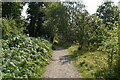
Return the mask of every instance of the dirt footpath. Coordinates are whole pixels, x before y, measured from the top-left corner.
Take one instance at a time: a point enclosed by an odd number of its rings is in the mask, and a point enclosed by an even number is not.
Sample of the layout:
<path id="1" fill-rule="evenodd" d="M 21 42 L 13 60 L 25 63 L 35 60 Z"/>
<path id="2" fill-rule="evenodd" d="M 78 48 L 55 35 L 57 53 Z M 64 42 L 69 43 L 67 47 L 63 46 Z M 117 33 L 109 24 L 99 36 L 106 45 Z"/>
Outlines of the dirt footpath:
<path id="1" fill-rule="evenodd" d="M 52 59 L 50 64 L 47 66 L 46 71 L 44 75 L 45 78 L 80 78 L 80 76 L 76 69 L 73 65 L 71 61 L 71 60 L 70 56 L 66 50 L 61 48 L 57 48 L 57 50 L 54 50 L 53 53 Z"/>

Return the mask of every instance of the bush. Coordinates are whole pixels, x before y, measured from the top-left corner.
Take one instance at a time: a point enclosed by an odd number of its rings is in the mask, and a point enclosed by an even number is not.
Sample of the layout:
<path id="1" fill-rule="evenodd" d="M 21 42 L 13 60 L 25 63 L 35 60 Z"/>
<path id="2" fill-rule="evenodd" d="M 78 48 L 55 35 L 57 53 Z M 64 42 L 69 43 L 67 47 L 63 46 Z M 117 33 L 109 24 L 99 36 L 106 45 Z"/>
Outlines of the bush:
<path id="1" fill-rule="evenodd" d="M 109 23 L 108 27 L 109 26 L 112 25 L 113 29 L 106 29 L 107 33 L 106 31 L 107 36 L 105 38 L 101 43 L 101 46 L 99 46 L 98 50 L 100 50 L 107 53 L 107 61 L 108 67 L 107 71 L 104 70 L 98 71 L 98 74 L 101 74 L 98 76 L 101 76 L 106 78 L 110 77 L 109 78 L 113 77 L 111 78 L 120 78 L 116 76 L 119 74 L 114 70 L 114 66 L 116 66 L 116 62 L 114 61 L 118 60 L 117 55 L 118 57 L 118 46 L 119 48 L 118 43 L 118 29 L 119 31 L 118 26 L 118 22 L 114 23 L 116 24 Z M 101 72 L 102 71 L 104 72 Z"/>
<path id="2" fill-rule="evenodd" d="M 1 69 L 2 73 L 3 76 L 1 77 L 6 78 L 29 78 L 34 77 L 38 78 L 42 77 L 42 75 L 44 71 L 44 67 L 49 63 L 49 58 L 50 60 L 52 50 L 51 49 L 51 44 L 46 40 L 39 38 L 35 38 L 29 37 L 25 35 L 17 35 L 14 37 L 10 38 L 6 40 L 2 40 L 2 51 L 1 55 L 3 56 L 0 57 L 2 61 L 1 63 L 2 65 Z"/>
<path id="3" fill-rule="evenodd" d="M 14 20 L 11 18 L 0 18 L 0 22 L 3 22 L 1 23 L 0 24 L 2 28 L 2 38 L 5 39 L 9 38 L 10 36 L 10 38 L 18 34 L 22 33 L 23 29 L 23 28 L 18 27 L 20 28 L 18 28 L 16 23 L 15 20 Z"/>

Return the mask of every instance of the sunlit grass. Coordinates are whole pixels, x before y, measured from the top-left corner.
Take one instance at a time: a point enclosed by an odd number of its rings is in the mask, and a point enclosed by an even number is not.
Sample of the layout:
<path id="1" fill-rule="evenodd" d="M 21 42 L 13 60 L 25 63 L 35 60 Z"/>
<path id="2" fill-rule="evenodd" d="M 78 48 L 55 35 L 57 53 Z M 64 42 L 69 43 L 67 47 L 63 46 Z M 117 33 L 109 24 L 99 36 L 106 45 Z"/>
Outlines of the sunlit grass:
<path id="1" fill-rule="evenodd" d="M 67 49 L 70 54 L 72 55 L 72 59 L 73 63 L 77 68 L 80 73 L 80 74 L 82 77 L 83 78 L 95 78 L 95 75 L 98 70 L 102 70 L 106 68 L 108 68 L 107 59 L 108 61 L 107 55 L 108 54 L 100 51 L 91 51 L 93 52 L 87 51 L 77 50 L 78 46 L 77 45 L 73 45 L 75 46 L 72 46 Z"/>

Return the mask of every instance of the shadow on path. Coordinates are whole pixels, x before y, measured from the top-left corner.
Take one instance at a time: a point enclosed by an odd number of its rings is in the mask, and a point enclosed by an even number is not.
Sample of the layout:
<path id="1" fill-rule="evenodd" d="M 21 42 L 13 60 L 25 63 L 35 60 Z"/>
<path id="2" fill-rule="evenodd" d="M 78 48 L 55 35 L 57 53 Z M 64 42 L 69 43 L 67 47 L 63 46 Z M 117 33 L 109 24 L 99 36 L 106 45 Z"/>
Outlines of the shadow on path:
<path id="1" fill-rule="evenodd" d="M 65 49 L 57 46 L 54 46 L 55 50 L 54 51 L 60 50 L 64 50 Z"/>
<path id="2" fill-rule="evenodd" d="M 55 50 L 53 52 L 51 62 L 46 68 L 46 72 L 44 74 L 45 78 L 80 78 L 80 75 L 76 69 L 73 65 L 71 59 L 71 55 L 68 54 L 68 53 L 64 48 L 58 47 L 55 46 Z"/>
<path id="3" fill-rule="evenodd" d="M 64 55 L 66 56 L 62 56 L 58 59 L 62 62 L 62 65 L 69 63 L 71 63 L 71 55 Z"/>

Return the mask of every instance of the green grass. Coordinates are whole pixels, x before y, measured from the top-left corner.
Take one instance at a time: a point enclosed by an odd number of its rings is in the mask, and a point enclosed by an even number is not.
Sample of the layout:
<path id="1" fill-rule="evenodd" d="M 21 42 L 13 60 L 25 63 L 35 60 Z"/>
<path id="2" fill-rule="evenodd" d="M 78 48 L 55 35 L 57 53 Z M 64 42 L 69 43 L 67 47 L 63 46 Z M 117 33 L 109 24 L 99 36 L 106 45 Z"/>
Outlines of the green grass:
<path id="1" fill-rule="evenodd" d="M 67 49 L 70 54 L 72 55 L 72 59 L 73 63 L 76 67 L 80 73 L 83 79 L 84 78 L 95 78 L 95 75 L 98 74 L 99 75 L 97 72 L 101 70 L 102 71 L 104 69 L 108 68 L 107 59 L 108 61 L 107 55 L 108 54 L 100 51 L 95 51 L 91 52 L 89 51 L 77 50 L 78 46 L 76 45 L 74 45 L 72 46 Z"/>

